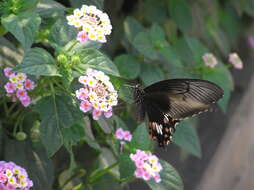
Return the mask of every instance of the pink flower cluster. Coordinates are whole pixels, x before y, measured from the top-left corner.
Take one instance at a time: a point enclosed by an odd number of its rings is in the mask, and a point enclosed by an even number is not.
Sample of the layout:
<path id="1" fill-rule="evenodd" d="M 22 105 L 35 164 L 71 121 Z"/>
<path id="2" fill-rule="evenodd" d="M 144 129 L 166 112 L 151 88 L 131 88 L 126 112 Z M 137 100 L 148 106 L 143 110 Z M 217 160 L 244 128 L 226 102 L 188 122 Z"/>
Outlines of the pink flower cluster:
<path id="1" fill-rule="evenodd" d="M 230 64 L 232 64 L 235 69 L 242 69 L 243 68 L 243 64 L 241 59 L 240 58 L 237 53 L 233 53 L 229 54 L 229 60 Z"/>
<path id="2" fill-rule="evenodd" d="M 93 119 L 97 121 L 102 114 L 107 118 L 108 118 L 112 116 L 112 107 L 116 105 L 117 105 L 117 99 L 118 95 L 109 79 L 110 78 L 101 71 L 99 71 L 91 69 L 87 69 L 86 74 L 85 76 L 80 76 L 79 78 L 79 82 L 84 86 L 78 90 L 76 90 L 76 96 L 80 101 L 81 99 L 80 109 L 81 111 L 86 112 L 92 110 Z"/>
<path id="3" fill-rule="evenodd" d="M 136 168 L 135 172 L 135 176 L 138 178 L 142 178 L 147 181 L 148 179 L 149 181 L 152 177 L 154 179 L 156 183 L 159 183 L 161 180 L 159 172 L 162 170 L 162 167 L 157 156 L 153 155 L 149 152 L 148 153 L 144 151 L 137 149 L 135 154 L 130 154 L 131 161 L 132 160 L 135 164 Z"/>
<path id="4" fill-rule="evenodd" d="M 205 53 L 202 58 L 203 58 L 203 62 L 204 61 L 206 66 L 209 67 L 214 68 L 218 63 L 216 57 L 211 53 Z"/>
<path id="5" fill-rule="evenodd" d="M 16 73 L 12 72 L 12 68 L 6 67 L 4 70 L 4 75 L 9 78 L 9 82 L 6 83 L 4 87 L 7 93 L 6 96 L 11 97 L 13 102 L 14 102 L 18 99 L 20 100 L 21 104 L 25 107 L 29 106 L 31 102 L 31 98 L 29 97 L 28 92 L 29 91 L 33 90 L 35 86 L 34 82 L 31 80 L 27 79 L 27 75 L 23 73 Z"/>
<path id="6" fill-rule="evenodd" d="M 118 128 L 115 133 L 115 137 L 120 140 L 122 141 L 120 142 L 129 141 L 129 143 L 132 139 L 132 136 L 130 132 L 131 131 L 125 130 L 121 129 L 123 128 Z"/>
<path id="7" fill-rule="evenodd" d="M 0 190 L 28 190 L 33 186 L 33 182 L 28 178 L 28 175 L 25 169 L 19 166 L 12 162 L 10 162 L 0 161 Z"/>

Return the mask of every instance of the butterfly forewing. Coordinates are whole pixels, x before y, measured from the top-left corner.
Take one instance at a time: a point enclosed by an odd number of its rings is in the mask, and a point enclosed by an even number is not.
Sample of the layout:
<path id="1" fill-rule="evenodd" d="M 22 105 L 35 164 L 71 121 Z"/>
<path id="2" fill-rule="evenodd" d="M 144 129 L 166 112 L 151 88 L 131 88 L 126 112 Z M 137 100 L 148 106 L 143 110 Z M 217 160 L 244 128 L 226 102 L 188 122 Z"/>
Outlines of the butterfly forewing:
<path id="1" fill-rule="evenodd" d="M 223 90 L 217 85 L 208 81 L 201 80 L 197 79 L 174 79 L 170 80 L 166 80 L 155 83 L 143 89 L 137 88 L 134 97 L 140 109 L 141 118 L 143 118 L 144 112 L 148 117 L 149 122 L 148 124 L 149 128 L 149 132 L 152 138 L 157 140 L 160 146 L 164 146 L 172 141 L 172 135 L 175 129 L 175 126 L 180 120 L 208 110 L 215 103 L 223 96 Z"/>

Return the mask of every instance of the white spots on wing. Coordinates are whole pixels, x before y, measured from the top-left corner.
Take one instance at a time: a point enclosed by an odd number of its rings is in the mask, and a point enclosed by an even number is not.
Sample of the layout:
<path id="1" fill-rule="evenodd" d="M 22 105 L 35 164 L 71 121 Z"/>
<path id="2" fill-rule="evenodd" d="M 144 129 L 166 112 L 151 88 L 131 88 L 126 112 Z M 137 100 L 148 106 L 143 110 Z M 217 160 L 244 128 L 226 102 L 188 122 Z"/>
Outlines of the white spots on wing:
<path id="1" fill-rule="evenodd" d="M 157 133 L 162 135 L 163 134 L 162 129 L 162 125 L 160 124 L 161 125 L 156 124 L 156 127 Z"/>

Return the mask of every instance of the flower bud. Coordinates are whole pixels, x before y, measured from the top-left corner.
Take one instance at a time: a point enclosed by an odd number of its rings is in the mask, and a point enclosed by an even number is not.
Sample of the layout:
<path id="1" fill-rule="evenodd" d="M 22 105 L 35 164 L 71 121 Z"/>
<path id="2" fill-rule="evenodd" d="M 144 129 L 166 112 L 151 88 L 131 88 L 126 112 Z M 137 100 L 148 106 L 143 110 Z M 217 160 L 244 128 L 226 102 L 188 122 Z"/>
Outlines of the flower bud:
<path id="1" fill-rule="evenodd" d="M 68 59 L 66 55 L 62 54 L 61 54 L 57 56 L 57 61 L 61 64 L 67 64 Z"/>
<path id="2" fill-rule="evenodd" d="M 81 61 L 80 62 L 80 57 L 77 55 L 73 55 L 71 58 L 71 65 L 78 65 Z"/>
<path id="3" fill-rule="evenodd" d="M 26 133 L 22 132 L 18 132 L 16 135 L 16 139 L 20 141 L 22 141 L 26 139 L 27 137 Z"/>

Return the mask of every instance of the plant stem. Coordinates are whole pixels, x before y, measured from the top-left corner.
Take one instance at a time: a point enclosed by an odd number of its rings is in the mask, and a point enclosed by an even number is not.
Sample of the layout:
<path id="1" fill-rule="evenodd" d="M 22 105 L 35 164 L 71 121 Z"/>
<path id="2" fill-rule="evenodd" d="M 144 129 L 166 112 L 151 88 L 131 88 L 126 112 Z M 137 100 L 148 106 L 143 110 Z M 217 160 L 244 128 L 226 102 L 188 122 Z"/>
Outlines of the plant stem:
<path id="1" fill-rule="evenodd" d="M 97 172 L 92 176 L 90 178 L 88 181 L 91 183 L 92 183 L 102 176 L 109 172 L 110 170 L 119 164 L 119 161 L 118 161 L 114 163 L 109 166 L 108 167 Z"/>
<path id="2" fill-rule="evenodd" d="M 69 183 L 69 182 L 78 177 L 81 177 L 85 175 L 87 173 L 83 170 L 79 170 L 77 173 L 73 174 L 70 178 L 66 180 L 64 184 L 59 188 L 62 189 Z"/>
<path id="3" fill-rule="evenodd" d="M 133 176 L 131 176 L 129 177 L 123 178 L 119 180 L 119 183 L 121 183 L 128 182 L 126 181 L 137 179 Z"/>

